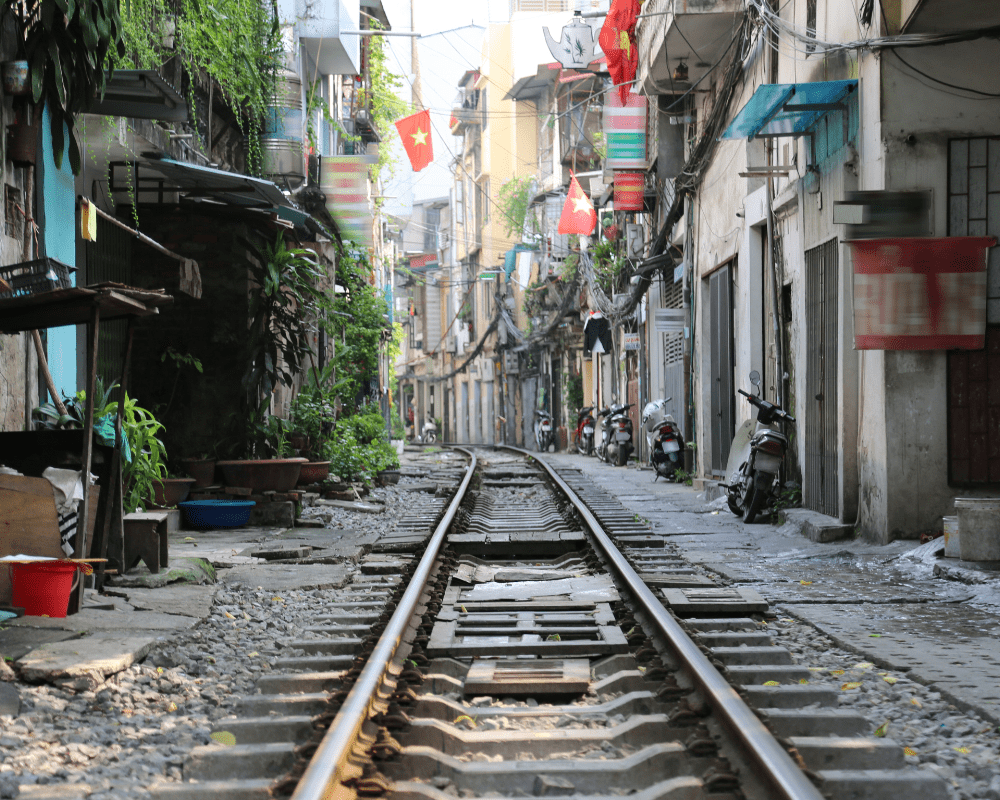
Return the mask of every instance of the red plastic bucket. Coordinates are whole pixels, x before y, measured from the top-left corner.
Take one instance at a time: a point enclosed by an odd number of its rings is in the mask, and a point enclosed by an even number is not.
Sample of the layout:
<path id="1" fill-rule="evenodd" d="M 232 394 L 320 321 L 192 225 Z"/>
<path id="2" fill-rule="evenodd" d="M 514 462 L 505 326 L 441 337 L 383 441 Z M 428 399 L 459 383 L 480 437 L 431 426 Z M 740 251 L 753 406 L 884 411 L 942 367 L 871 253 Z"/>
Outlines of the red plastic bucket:
<path id="1" fill-rule="evenodd" d="M 12 587 L 12 602 L 14 606 L 23 607 L 26 615 L 59 618 L 66 618 L 74 576 L 79 566 L 73 563 L 57 562 L 32 562 L 28 563 L 10 563 Z"/>

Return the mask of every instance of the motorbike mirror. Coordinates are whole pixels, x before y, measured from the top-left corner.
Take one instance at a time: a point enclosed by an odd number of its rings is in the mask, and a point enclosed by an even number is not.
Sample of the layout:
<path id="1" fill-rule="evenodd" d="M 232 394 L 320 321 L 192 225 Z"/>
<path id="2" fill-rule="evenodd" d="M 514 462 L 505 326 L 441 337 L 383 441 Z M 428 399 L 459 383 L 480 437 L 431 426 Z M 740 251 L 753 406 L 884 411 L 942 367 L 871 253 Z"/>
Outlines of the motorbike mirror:
<path id="1" fill-rule="evenodd" d="M 760 372 L 754 370 L 749 373 L 749 381 L 754 387 L 759 387 L 761 379 Z"/>

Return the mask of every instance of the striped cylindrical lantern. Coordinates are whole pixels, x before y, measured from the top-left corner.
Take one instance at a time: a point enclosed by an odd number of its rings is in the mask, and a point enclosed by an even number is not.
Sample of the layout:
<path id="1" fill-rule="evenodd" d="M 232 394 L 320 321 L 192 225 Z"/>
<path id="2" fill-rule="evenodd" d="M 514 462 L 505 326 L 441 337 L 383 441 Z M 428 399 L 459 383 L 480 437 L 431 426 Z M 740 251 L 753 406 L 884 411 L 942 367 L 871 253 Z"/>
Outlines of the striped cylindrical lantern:
<path id="1" fill-rule="evenodd" d="M 645 169 L 647 165 L 646 158 L 646 136 L 647 102 L 646 97 L 635 94 L 629 94 L 624 105 L 615 91 L 605 95 L 604 120 L 604 131 L 607 144 L 607 154 L 606 165 L 613 169 Z"/>
<path id="2" fill-rule="evenodd" d="M 643 210 L 644 192 L 644 173 L 637 171 L 624 171 L 616 170 L 614 174 L 614 208 L 619 211 L 639 211 Z"/>

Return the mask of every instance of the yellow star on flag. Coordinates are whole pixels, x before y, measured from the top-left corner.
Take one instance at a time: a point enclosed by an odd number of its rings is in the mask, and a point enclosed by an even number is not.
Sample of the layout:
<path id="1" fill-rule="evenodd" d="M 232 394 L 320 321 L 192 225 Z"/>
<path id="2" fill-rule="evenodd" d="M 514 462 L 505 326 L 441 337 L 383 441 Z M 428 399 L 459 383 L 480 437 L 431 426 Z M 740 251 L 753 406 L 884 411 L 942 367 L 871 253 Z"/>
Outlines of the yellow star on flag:
<path id="1" fill-rule="evenodd" d="M 423 131 L 418 127 L 416 133 L 410 134 L 414 140 L 414 146 L 419 145 L 425 145 L 428 133 Z"/>
<path id="2" fill-rule="evenodd" d="M 573 198 L 574 208 L 574 213 L 583 212 L 588 213 L 592 210 L 592 206 L 588 198 L 585 197 Z"/>
<path id="3" fill-rule="evenodd" d="M 625 52 L 626 58 L 630 58 L 630 53 L 631 43 L 627 31 L 623 30 L 619 30 L 619 48 Z"/>

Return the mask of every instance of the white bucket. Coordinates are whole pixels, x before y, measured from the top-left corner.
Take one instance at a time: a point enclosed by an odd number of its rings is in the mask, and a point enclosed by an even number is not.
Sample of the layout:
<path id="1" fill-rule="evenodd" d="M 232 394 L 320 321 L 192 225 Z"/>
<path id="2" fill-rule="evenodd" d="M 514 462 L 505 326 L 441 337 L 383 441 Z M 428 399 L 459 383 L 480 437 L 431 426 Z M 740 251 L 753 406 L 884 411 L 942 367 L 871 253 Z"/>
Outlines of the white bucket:
<path id="1" fill-rule="evenodd" d="M 943 519 L 943 525 L 945 545 L 944 556 L 951 558 L 961 558 L 960 543 L 960 530 L 957 516 L 945 516 Z"/>
<path id="2" fill-rule="evenodd" d="M 1000 561 L 1000 498 L 955 498 L 955 505 L 961 532 L 960 545 L 961 559 L 967 561 Z"/>

